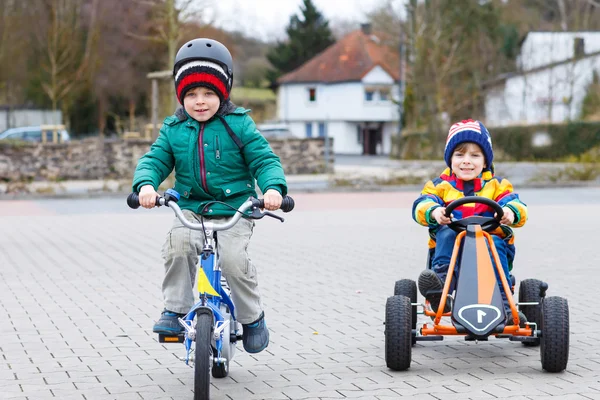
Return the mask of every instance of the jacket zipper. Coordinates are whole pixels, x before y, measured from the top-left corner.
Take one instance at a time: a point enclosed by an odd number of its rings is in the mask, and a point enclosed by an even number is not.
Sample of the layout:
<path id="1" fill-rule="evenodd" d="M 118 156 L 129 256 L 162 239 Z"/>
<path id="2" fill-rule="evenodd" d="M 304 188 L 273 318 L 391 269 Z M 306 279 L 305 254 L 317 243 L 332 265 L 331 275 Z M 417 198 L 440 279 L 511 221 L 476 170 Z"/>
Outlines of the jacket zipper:
<path id="1" fill-rule="evenodd" d="M 204 124 L 201 124 L 199 137 L 198 142 L 198 151 L 200 163 L 200 171 L 201 183 L 204 190 L 208 195 L 208 191 L 206 177 L 206 172 L 204 156 L 203 143 Z"/>
<path id="2" fill-rule="evenodd" d="M 216 146 L 216 151 L 215 149 L 216 155 L 216 159 L 219 160 L 220 158 L 220 151 L 219 140 L 219 136 L 217 135 L 215 136 Z"/>

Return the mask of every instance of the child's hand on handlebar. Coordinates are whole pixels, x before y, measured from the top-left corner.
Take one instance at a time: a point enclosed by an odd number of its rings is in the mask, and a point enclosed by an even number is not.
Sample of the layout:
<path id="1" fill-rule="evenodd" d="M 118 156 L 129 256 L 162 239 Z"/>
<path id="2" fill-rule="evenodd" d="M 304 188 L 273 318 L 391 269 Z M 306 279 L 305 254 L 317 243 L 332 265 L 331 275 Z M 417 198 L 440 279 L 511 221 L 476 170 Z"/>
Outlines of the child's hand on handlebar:
<path id="1" fill-rule="evenodd" d="M 160 196 L 154 189 L 152 185 L 143 185 L 139 193 L 139 202 L 142 207 L 149 209 L 153 208 L 156 204 L 156 199 Z"/>
<path id="2" fill-rule="evenodd" d="M 277 190 L 273 189 L 269 189 L 264 193 L 263 197 L 265 209 L 272 211 L 276 210 L 280 208 L 283 200 L 282 196 Z"/>
<path id="3" fill-rule="evenodd" d="M 502 218 L 500 221 L 501 224 L 506 225 L 512 225 L 514 222 L 515 216 L 513 211 L 508 207 L 503 207 L 503 209 L 504 213 Z M 497 217 L 497 213 L 493 216 Z"/>
<path id="4" fill-rule="evenodd" d="M 431 213 L 432 217 L 435 219 L 438 224 L 443 225 L 447 225 L 451 223 L 451 218 L 445 215 L 446 209 L 445 207 L 436 207 Z"/>

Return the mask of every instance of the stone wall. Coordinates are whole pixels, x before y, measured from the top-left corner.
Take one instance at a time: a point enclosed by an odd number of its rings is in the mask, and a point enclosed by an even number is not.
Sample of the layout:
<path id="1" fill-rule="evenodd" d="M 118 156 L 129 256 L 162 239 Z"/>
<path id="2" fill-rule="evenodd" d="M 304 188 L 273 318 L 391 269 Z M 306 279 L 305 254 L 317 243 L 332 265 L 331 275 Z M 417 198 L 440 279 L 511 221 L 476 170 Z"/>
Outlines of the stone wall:
<path id="1" fill-rule="evenodd" d="M 120 179 L 130 179 L 140 157 L 148 151 L 152 141 L 141 139 L 132 140 L 91 138 L 84 140 L 77 140 L 62 144 L 43 144 L 0 141 L 0 181 L 5 182 L 54 181 L 69 180 Z M 317 174 L 326 172 L 325 163 L 324 138 L 313 139 L 290 139 L 270 141 L 272 148 L 281 158 L 286 174 Z"/>

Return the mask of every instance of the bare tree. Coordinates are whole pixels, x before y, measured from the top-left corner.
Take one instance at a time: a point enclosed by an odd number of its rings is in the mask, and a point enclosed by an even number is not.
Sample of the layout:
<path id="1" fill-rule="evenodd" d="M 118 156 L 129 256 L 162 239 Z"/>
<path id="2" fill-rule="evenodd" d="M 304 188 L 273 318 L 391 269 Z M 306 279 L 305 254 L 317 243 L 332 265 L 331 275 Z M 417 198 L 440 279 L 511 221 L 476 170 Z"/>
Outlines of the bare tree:
<path id="1" fill-rule="evenodd" d="M 418 6 L 415 11 L 413 37 L 409 40 L 414 43 L 414 66 L 409 73 L 409 83 L 414 91 L 416 109 L 413 114 L 413 118 L 417 118 L 419 125 L 426 125 L 431 135 L 430 140 L 434 152 L 439 152 L 444 142 L 443 136 L 450 121 L 468 118 L 478 118 L 482 116 L 484 94 L 481 88 L 484 81 L 497 73 L 498 46 L 496 37 L 499 9 L 492 3 L 483 5 L 467 0 L 450 1 L 442 0 L 434 2 L 430 0 Z"/>
<path id="2" fill-rule="evenodd" d="M 27 39 L 25 9 L 26 5 L 22 1 L 16 0 L 5 0 L 0 8 L 0 103 L 6 103 L 10 106 L 19 100 L 20 96 L 16 95 L 22 85 L 27 78 L 26 69 L 27 53 L 26 48 Z"/>
<path id="3" fill-rule="evenodd" d="M 66 116 L 74 98 L 73 94 L 77 91 L 78 87 L 89 81 L 93 67 L 94 48 L 98 37 L 98 32 L 96 24 L 96 13 L 99 0 L 90 0 L 86 3 L 76 0 L 40 0 L 32 11 L 33 17 L 39 23 L 34 31 L 37 38 L 39 47 L 43 54 L 41 67 L 43 72 L 41 86 L 49 98 L 54 110 L 60 107 Z"/>
<path id="4" fill-rule="evenodd" d="M 166 47 L 165 57 L 162 68 L 167 69 L 171 69 L 177 51 L 182 41 L 182 29 L 187 21 L 194 21 L 195 26 L 202 26 L 202 11 L 210 6 L 210 2 L 204 2 L 201 9 L 193 6 L 197 6 L 198 2 L 194 0 L 131 0 L 136 4 L 150 7 L 150 17 L 148 21 L 148 25 L 143 30 L 150 33 L 128 32 L 128 35 L 140 39 L 156 43 Z M 170 99 L 171 109 L 175 109 L 175 90 L 172 86 Z"/>

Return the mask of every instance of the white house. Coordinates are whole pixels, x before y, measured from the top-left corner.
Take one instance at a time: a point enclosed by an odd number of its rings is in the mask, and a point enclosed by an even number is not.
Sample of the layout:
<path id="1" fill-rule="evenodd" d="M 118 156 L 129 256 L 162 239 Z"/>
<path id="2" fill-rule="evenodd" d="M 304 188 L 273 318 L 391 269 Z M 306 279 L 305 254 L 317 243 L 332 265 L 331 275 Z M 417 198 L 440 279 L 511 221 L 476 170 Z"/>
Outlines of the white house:
<path id="1" fill-rule="evenodd" d="M 529 32 L 522 42 L 520 54 L 518 58 L 518 72 L 504 75 L 486 85 L 487 91 L 485 102 L 486 123 L 491 126 L 525 125 L 544 123 L 557 123 L 577 119 L 581 112 L 582 102 L 595 71 L 600 74 L 600 32 Z"/>
<path id="2" fill-rule="evenodd" d="M 362 29 L 352 32 L 295 70 L 281 77 L 278 82 L 278 119 L 287 124 L 294 135 L 298 137 L 330 137 L 334 139 L 333 151 L 337 154 L 389 154 L 391 149 L 391 137 L 397 130 L 399 114 L 397 105 L 391 98 L 398 98 L 398 85 L 400 74 L 399 57 L 381 37 L 371 33 L 369 25 L 364 25 Z"/>

